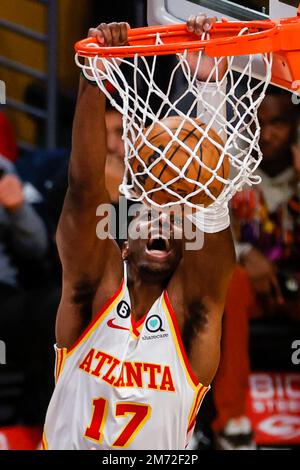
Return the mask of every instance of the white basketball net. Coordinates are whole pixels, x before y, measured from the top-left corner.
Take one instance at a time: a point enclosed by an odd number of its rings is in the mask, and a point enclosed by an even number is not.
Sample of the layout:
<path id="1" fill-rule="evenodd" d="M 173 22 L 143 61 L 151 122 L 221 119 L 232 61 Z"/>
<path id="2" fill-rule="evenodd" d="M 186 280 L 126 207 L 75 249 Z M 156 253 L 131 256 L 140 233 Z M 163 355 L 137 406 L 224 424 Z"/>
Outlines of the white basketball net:
<path id="1" fill-rule="evenodd" d="M 250 55 L 244 57 L 244 69 L 237 74 L 234 70 L 236 57 L 228 57 L 228 70 L 220 80 L 218 73 L 219 58 L 214 58 L 214 65 L 206 81 L 199 83 L 196 77 L 197 70 L 201 69 L 204 55 L 200 50 L 198 54 L 196 72 L 192 73 L 187 58 L 187 52 L 177 55 L 177 63 L 169 75 L 166 91 L 162 91 L 156 82 L 158 73 L 166 75 L 167 70 L 157 70 L 157 57 L 146 58 L 137 54 L 133 59 L 100 58 L 96 57 L 86 59 L 86 64 L 82 64 L 77 55 L 76 61 L 90 79 L 94 80 L 113 105 L 123 116 L 123 137 L 125 148 L 125 170 L 123 182 L 119 189 L 128 199 L 145 202 L 158 207 L 168 207 L 184 203 L 195 208 L 192 198 L 204 190 L 214 203 L 209 208 L 226 204 L 245 184 L 252 185 L 260 182 L 260 178 L 254 174 L 262 158 L 258 142 L 260 133 L 257 110 L 264 97 L 268 85 L 271 79 L 272 55 L 268 54 L 261 55 L 265 70 L 264 77 L 253 84 L 253 65 L 258 56 Z M 177 115 L 183 118 L 182 126 L 174 131 L 162 125 L 172 138 L 165 148 L 155 146 L 147 140 L 146 127 L 172 115 Z M 210 140 L 221 152 L 217 167 L 209 168 L 199 157 L 199 150 L 205 138 Z M 191 149 L 177 137 L 185 122 L 195 125 L 202 136 L 196 146 Z M 175 142 L 189 154 L 183 167 L 179 168 L 167 158 L 168 149 Z M 188 169 L 194 160 L 211 173 L 211 178 L 202 183 L 187 176 Z M 163 184 L 151 171 L 157 163 L 171 167 L 175 178 Z M 152 149 L 156 158 L 148 167 L 138 154 L 142 142 Z M 194 190 L 184 197 L 173 190 L 174 182 L 185 178 Z M 171 195 L 172 202 L 160 204 L 153 201 L 154 193 L 163 190 Z M 224 179 L 218 172 L 226 155 L 230 160 L 230 176 Z M 105 86 L 104 80 L 109 81 L 121 96 L 122 105 L 118 104 Z M 210 184 L 216 178 L 222 183 L 223 191 L 216 197 L 210 190 Z M 224 142 L 223 147 L 209 135 L 209 129 L 214 129 Z M 152 179 L 154 183 L 150 190 L 146 190 L 141 182 L 145 176 Z M 178 75 L 185 82 L 178 96 Z M 139 173 L 132 170 L 132 161 L 139 161 Z M 195 118 L 206 125 L 204 130 L 195 123 Z M 141 88 L 147 88 L 142 99 Z M 162 43 L 158 34 L 157 43 Z M 210 81 L 215 74 L 215 82 Z M 244 29 L 241 34 L 248 32 Z M 171 98 L 177 93 L 176 98 Z M 155 111 L 153 106 L 155 100 Z"/>

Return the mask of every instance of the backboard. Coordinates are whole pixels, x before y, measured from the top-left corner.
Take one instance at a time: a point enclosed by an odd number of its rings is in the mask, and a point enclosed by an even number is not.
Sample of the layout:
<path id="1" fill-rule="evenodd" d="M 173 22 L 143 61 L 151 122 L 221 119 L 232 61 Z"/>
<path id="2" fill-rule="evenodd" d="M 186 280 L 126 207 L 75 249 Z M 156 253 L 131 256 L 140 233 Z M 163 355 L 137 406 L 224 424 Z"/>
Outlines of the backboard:
<path id="1" fill-rule="evenodd" d="M 193 14 L 205 13 L 209 16 L 225 17 L 231 20 L 239 20 L 243 21 L 256 20 L 262 20 L 293 17 L 297 16 L 297 9 L 300 3 L 300 0 L 148 0 L 147 5 L 148 25 L 169 24 L 184 22 Z M 260 57 L 256 58 L 253 64 L 253 76 L 260 79 L 264 77 L 265 69 Z M 234 61 L 233 68 L 238 71 L 244 70 L 245 56 L 239 56 Z"/>
<path id="2" fill-rule="evenodd" d="M 300 0 L 213 0 L 148 0 L 148 25 L 175 23 L 181 21 L 186 21 L 190 15 L 203 12 L 210 16 L 215 16 L 220 17 L 225 16 L 229 19 L 234 20 L 241 20 L 245 21 L 249 20 L 288 17 L 296 16 L 298 7 Z"/>

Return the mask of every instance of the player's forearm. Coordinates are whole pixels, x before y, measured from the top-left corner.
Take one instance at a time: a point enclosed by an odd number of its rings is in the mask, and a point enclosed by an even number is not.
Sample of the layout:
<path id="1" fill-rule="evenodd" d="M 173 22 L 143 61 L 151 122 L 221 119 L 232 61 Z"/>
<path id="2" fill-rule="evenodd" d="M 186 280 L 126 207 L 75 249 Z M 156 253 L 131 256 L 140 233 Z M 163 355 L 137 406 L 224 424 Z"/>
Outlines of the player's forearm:
<path id="1" fill-rule="evenodd" d="M 105 167 L 107 150 L 106 143 L 105 104 L 105 98 L 98 88 L 90 85 L 81 78 L 79 88 L 76 108 L 73 125 L 72 142 L 72 148 L 69 171 L 69 191 L 83 194 L 86 192 L 91 195 L 95 194 L 99 197 L 101 190 L 105 191 Z"/>

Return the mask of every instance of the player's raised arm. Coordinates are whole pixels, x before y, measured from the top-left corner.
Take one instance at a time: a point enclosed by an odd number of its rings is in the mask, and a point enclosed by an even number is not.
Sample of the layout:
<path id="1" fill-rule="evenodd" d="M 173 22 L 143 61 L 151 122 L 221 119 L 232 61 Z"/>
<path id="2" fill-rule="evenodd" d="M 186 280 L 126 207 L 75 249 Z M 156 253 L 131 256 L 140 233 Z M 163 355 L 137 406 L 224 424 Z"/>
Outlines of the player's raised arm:
<path id="1" fill-rule="evenodd" d="M 199 374 L 205 383 L 211 383 L 216 371 L 219 362 L 221 329 L 221 319 L 223 312 L 228 288 L 235 266 L 235 254 L 230 225 L 229 215 L 226 208 L 211 209 L 203 215 L 193 216 L 188 216 L 188 223 L 184 225 L 184 231 L 189 230 L 188 239 L 193 231 L 195 236 L 191 243 L 185 238 L 187 234 L 183 232 L 184 244 L 184 249 L 181 263 L 174 279 L 174 288 L 178 285 L 184 285 L 183 294 L 187 308 L 187 314 L 190 318 L 192 329 L 201 331 L 201 341 L 195 341 L 190 354 L 191 362 L 195 370 L 199 369 Z M 218 63 L 218 71 L 215 65 L 215 60 L 202 54 L 201 66 L 197 74 L 197 79 L 201 88 L 201 82 L 205 83 L 209 76 L 212 83 L 217 79 L 221 80 L 227 69 L 227 62 L 225 58 Z M 205 32 L 209 31 L 216 19 L 199 14 L 190 18 L 187 23 L 187 30 L 200 36 Z M 198 63 L 198 53 L 190 52 L 188 58 L 189 63 L 193 73 Z M 211 106 L 218 109 L 219 103 L 215 101 L 222 98 L 222 92 L 218 98 L 218 88 L 217 85 Z M 205 121 L 205 113 L 201 113 L 201 118 Z M 204 97 L 209 101 L 212 97 L 208 95 Z M 206 355 L 209 348 L 210 355 Z M 215 73 L 210 74 L 213 68 Z M 210 115 L 208 121 L 212 120 Z M 226 112 L 224 108 L 224 117 Z"/>
<path id="2" fill-rule="evenodd" d="M 85 324 L 90 320 L 94 311 L 98 306 L 94 304 L 95 295 L 102 282 L 104 275 L 109 280 L 105 282 L 106 291 L 108 296 L 115 290 L 122 278 L 122 265 L 120 252 L 114 241 L 108 238 L 100 241 L 96 234 L 96 226 L 99 221 L 96 216 L 96 209 L 100 204 L 109 203 L 109 198 L 105 185 L 105 169 L 107 149 L 106 138 L 105 109 L 105 98 L 98 88 L 81 76 L 73 125 L 72 146 L 69 168 L 69 183 L 64 205 L 57 232 L 57 243 L 63 269 L 63 295 L 57 318 L 57 335 L 60 345 L 67 346 L 75 340 Z M 109 25 L 102 24 L 97 28 L 89 30 L 89 36 L 94 36 L 104 46 L 122 45 L 127 42 L 127 23 L 113 23 Z"/>
<path id="3" fill-rule="evenodd" d="M 199 232 L 194 239 L 202 239 L 200 231 L 202 231 L 204 239 L 201 249 L 194 250 L 187 249 L 184 253 L 183 263 L 186 267 L 185 274 L 190 281 L 193 288 L 189 289 L 195 296 L 203 289 L 197 285 L 197 276 L 204 280 L 205 286 L 203 292 L 210 294 L 210 302 L 215 304 L 217 309 L 222 312 L 228 285 L 235 262 L 235 257 L 231 231 L 229 227 L 230 223 L 228 209 L 215 207 L 217 209 L 211 209 L 202 217 L 195 217 L 190 218 Z M 202 54 L 201 63 L 201 67 L 196 71 L 195 67 L 198 65 L 198 52 L 189 54 L 188 61 L 193 72 L 197 72 L 197 78 L 198 82 L 205 82 L 209 76 L 212 83 L 223 78 L 227 70 L 228 65 L 226 57 L 220 60 L 216 68 L 215 59 Z M 193 32 L 201 37 L 203 33 L 210 30 L 217 18 L 209 18 L 204 14 L 200 14 L 195 16 L 191 16 L 187 22 L 187 28 L 189 32 Z M 212 107 L 218 108 L 223 98 L 223 93 L 218 91 L 218 86 L 216 85 L 213 96 L 208 95 L 205 97 Z M 189 267 L 192 262 L 198 276 L 190 275 L 190 271 Z M 224 175 L 226 172 L 225 168 L 228 164 L 225 157 L 222 164 Z M 218 123 L 214 122 L 212 126 L 215 131 L 219 132 Z M 226 105 L 219 113 L 226 115 Z M 205 121 L 205 113 L 201 113 L 201 118 Z M 210 264 L 210 270 L 205 269 Z M 211 114 L 207 121 L 211 120 Z M 225 135 L 221 136 L 226 139 Z M 214 70 L 213 74 L 210 73 Z"/>

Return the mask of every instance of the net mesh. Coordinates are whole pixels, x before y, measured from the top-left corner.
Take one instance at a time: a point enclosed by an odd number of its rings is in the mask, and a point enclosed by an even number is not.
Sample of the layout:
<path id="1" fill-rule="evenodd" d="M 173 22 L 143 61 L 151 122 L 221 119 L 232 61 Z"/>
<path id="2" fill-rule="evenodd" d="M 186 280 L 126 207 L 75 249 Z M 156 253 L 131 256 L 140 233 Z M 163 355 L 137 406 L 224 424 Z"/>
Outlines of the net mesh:
<path id="1" fill-rule="evenodd" d="M 123 138 L 125 150 L 125 169 L 121 192 L 129 199 L 146 203 L 159 207 L 168 207 L 184 203 L 197 209 L 204 199 L 210 208 L 226 204 L 245 184 L 251 185 L 261 182 L 255 172 L 262 158 L 259 143 L 260 129 L 257 112 L 271 78 L 272 62 L 272 54 L 260 54 L 265 72 L 263 79 L 254 79 L 254 61 L 258 57 L 253 55 L 245 56 L 243 70 L 235 72 L 235 57 L 228 57 L 228 68 L 224 75 L 220 76 L 220 66 L 222 58 L 211 59 L 211 68 L 206 79 L 200 82 L 197 78 L 201 69 L 206 66 L 207 58 L 202 51 L 193 53 L 194 65 L 192 69 L 190 52 L 186 51 L 176 55 L 177 59 L 167 79 L 167 85 L 163 90 L 160 85 L 162 73 L 166 82 L 167 70 L 158 67 L 158 58 L 154 56 L 150 58 L 136 54 L 133 59 L 127 59 L 90 57 L 84 60 L 76 55 L 76 61 L 90 79 L 94 80 L 113 105 L 123 115 Z M 153 128 L 157 123 L 168 137 L 166 145 L 153 144 Z M 193 146 L 181 139 L 181 132 L 186 126 L 194 126 L 197 137 L 197 143 L 193 138 Z M 203 155 L 202 150 L 210 144 L 218 150 L 218 158 L 213 165 Z M 177 128 L 170 129 L 163 119 L 171 116 L 178 116 L 180 120 Z M 170 158 L 170 153 L 175 146 L 186 155 L 184 160 Z M 106 80 L 112 84 L 121 99 L 116 101 L 115 95 L 105 83 Z M 167 169 L 168 178 L 160 178 L 160 168 Z M 142 152 L 146 145 L 150 158 L 146 159 Z M 230 172 L 225 175 L 225 162 L 229 162 Z M 157 45 L 162 42 L 157 33 Z M 191 171 L 191 167 L 197 168 L 201 171 Z M 202 170 L 205 178 L 198 177 Z M 246 28 L 239 34 L 247 34 Z M 184 187 L 184 191 L 177 190 Z"/>

